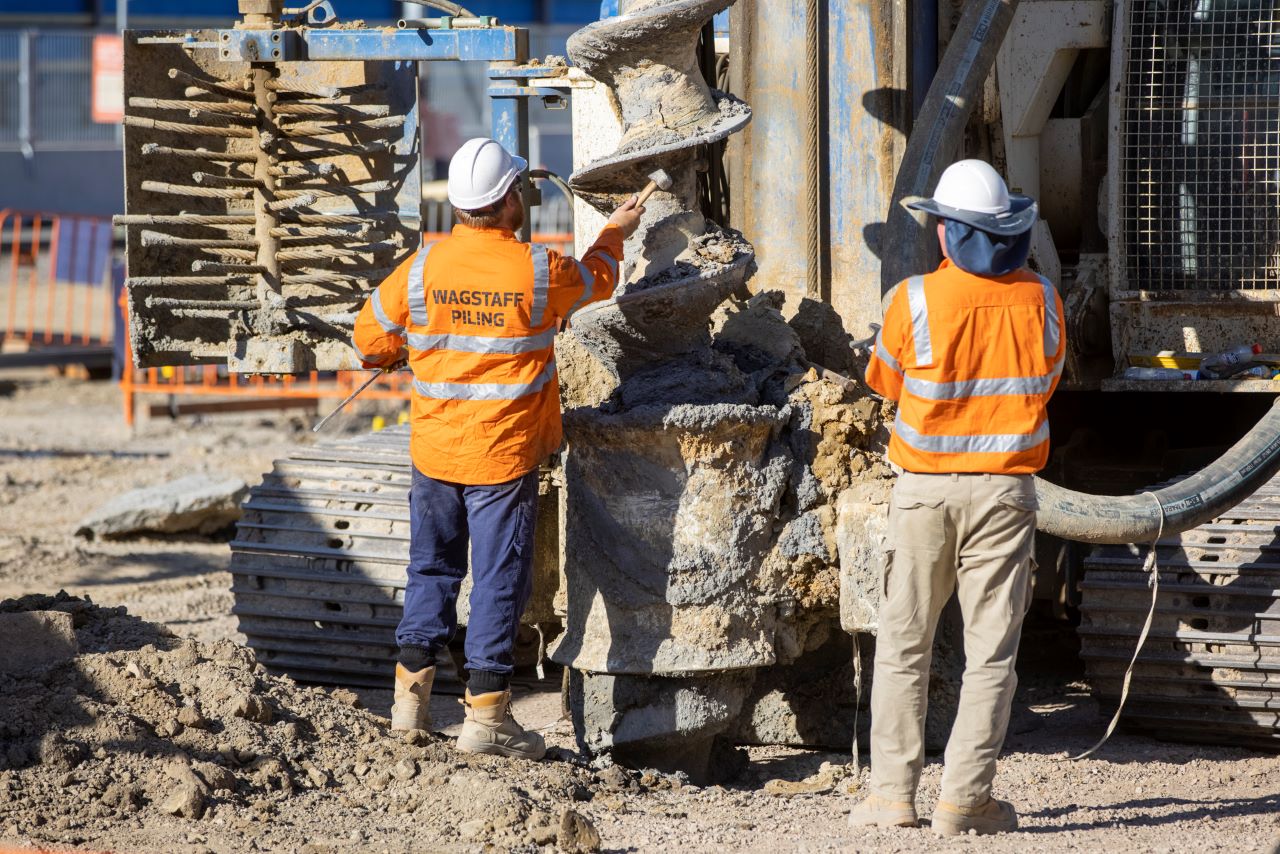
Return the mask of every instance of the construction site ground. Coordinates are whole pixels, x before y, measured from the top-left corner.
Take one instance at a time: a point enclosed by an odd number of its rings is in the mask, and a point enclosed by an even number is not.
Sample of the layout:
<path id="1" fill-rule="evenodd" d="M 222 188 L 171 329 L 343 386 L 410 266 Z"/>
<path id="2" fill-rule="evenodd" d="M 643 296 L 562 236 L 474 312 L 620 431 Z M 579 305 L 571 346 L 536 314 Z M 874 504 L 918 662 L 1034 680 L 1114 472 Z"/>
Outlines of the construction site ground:
<path id="1" fill-rule="evenodd" d="M 546 764 L 460 756 L 444 738 L 408 744 L 385 733 L 390 691 L 330 692 L 265 676 L 239 647 L 229 587 L 227 538 L 147 537 L 117 542 L 87 541 L 74 536 L 77 521 L 116 494 L 196 472 L 238 476 L 251 484 L 294 444 L 311 441 L 309 416 L 263 413 L 143 421 L 132 433 L 125 427 L 114 385 L 73 381 L 37 370 L 0 375 L 0 599 L 65 591 L 100 606 L 79 616 L 86 639 L 74 666 L 27 679 L 0 678 L 0 709 L 17 716 L 0 727 L 49 723 L 33 756 L 10 752 L 0 769 L 0 847 L 164 852 L 327 851 L 525 850 L 591 848 L 591 832 L 561 818 L 570 809 L 595 827 L 604 850 L 685 851 L 953 850 L 980 846 L 993 851 L 1275 851 L 1280 838 L 1280 757 L 1233 748 L 1170 744 L 1122 731 L 1090 759 L 1068 760 L 1097 740 L 1105 724 L 1075 661 L 1049 628 L 1026 646 L 1016 708 L 995 791 L 1018 805 L 1022 830 L 1000 838 L 940 840 L 922 829 L 851 830 L 845 818 L 867 781 L 848 770 L 849 754 L 776 747 L 750 747 L 747 771 L 721 785 L 697 787 L 655 773 L 632 773 L 577 757 L 554 680 L 520 688 L 516 714 L 527 726 L 544 728 L 555 748 Z M 167 685 L 194 701 L 215 724 L 172 727 L 164 720 Z M 942 757 L 930 756 L 918 800 L 926 817 L 938 793 Z M 455 697 L 441 695 L 433 703 L 436 723 L 447 735 L 462 718 Z M 150 724 L 130 738 L 111 730 L 125 713 Z M 89 723 L 63 732 L 75 704 L 93 705 Z M 350 416 L 337 429 L 367 427 L 367 413 Z"/>

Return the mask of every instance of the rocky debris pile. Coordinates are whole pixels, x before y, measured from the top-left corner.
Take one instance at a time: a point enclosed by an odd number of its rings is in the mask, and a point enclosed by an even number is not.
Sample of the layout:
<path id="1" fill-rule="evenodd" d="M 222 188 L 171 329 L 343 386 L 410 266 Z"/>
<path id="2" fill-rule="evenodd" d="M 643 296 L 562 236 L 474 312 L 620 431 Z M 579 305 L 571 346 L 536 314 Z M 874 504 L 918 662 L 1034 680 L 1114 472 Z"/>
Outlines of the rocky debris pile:
<path id="1" fill-rule="evenodd" d="M 571 806 L 602 793 L 680 784 L 651 774 L 648 780 L 613 766 L 597 772 L 563 751 L 557 762 L 533 763 L 458 754 L 441 736 L 417 732 L 407 739 L 390 737 L 385 719 L 360 708 L 355 693 L 302 686 L 267 674 L 248 650 L 229 641 L 201 644 L 113 609 L 62 593 L 0 601 L 0 615 L 35 611 L 68 613 L 74 624 L 80 653 L 68 661 L 28 675 L 0 674 L 0 844 L 86 844 L 140 848 L 149 833 L 171 840 L 185 831 L 214 850 L 241 851 L 257 848 L 313 852 L 347 850 L 365 839 L 398 833 L 409 850 L 479 841 L 506 850 L 555 844 L 565 851 L 598 851 L 600 836 Z"/>
<path id="2" fill-rule="evenodd" d="M 248 491 L 247 485 L 239 478 L 218 478 L 199 474 L 184 477 L 167 483 L 135 490 L 117 496 L 78 523 L 76 534 L 88 538 L 115 539 L 145 532 L 169 534 L 187 532 L 209 534 L 230 526 L 241 517 L 240 505 Z"/>
<path id="3" fill-rule="evenodd" d="M 887 418 L 886 406 L 855 381 L 810 362 L 799 335 L 782 314 L 783 294 L 764 291 L 746 299 L 728 298 L 711 312 L 702 343 L 633 367 L 606 393 L 590 359 L 604 349 L 558 350 L 570 393 L 566 395 L 566 571 L 569 591 L 565 631 L 551 652 L 553 660 L 584 673 L 579 690 L 571 680 L 570 705 L 586 746 L 640 767 L 680 768 L 699 781 L 723 779 L 717 739 L 750 742 L 845 746 L 853 735 L 852 640 L 841 632 L 840 499 L 853 489 L 870 507 L 867 516 L 882 516 L 891 473 L 877 452 Z"/>

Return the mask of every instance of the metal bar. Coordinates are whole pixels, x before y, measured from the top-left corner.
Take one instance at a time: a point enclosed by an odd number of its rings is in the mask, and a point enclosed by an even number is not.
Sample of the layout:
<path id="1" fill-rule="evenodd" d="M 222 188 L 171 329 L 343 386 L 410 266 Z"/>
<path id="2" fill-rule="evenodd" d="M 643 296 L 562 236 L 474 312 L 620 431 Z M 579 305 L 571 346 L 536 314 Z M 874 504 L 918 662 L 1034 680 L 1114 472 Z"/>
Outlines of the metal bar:
<path id="1" fill-rule="evenodd" d="M 29 161 L 34 157 L 33 136 L 33 94 L 34 78 L 32 72 L 32 42 L 35 34 L 30 30 L 23 30 L 20 34 L 19 47 L 18 95 L 19 99 L 18 110 L 18 141 L 24 158 Z"/>
<path id="2" fill-rule="evenodd" d="M 245 188 L 214 188 L 190 185 L 179 185 L 166 182 L 150 181 L 142 181 L 141 186 L 142 191 L 196 197 L 237 200 L 248 199 L 252 197 L 252 190 Z"/>
<path id="3" fill-rule="evenodd" d="M 300 35 L 300 54 L 297 59 L 307 61 L 344 60 L 375 61 L 446 61 L 451 60 L 528 62 L 527 30 L 507 27 L 489 29 L 428 30 L 424 29 L 402 30 L 381 29 L 335 30 L 303 29 Z M 236 31 L 220 30 L 215 37 L 220 40 L 224 32 L 234 36 Z"/>
<path id="4" fill-rule="evenodd" d="M 57 366 L 71 364 L 82 364 L 88 367 L 101 367 L 110 365 L 113 353 L 111 346 L 64 346 L 62 347 L 37 347 L 24 352 L 0 354 L 0 368 L 9 369 L 42 366 Z"/>
<path id="5" fill-rule="evenodd" d="M 227 83 L 198 77 L 176 68 L 171 68 L 168 72 L 169 78 L 187 83 L 194 87 L 211 94 L 215 94 L 243 101 L 252 102 L 254 98 L 252 91 L 244 88 L 237 87 Z"/>
<path id="6" fill-rule="evenodd" d="M 138 116 L 126 115 L 123 120 L 124 124 L 128 126 L 188 135 L 205 135 L 215 137 L 248 138 L 253 137 L 253 129 L 249 127 L 235 126 L 219 127 L 162 121 Z"/>
<path id="7" fill-rule="evenodd" d="M 275 109 L 278 116 L 313 116 L 325 118 L 339 119 L 347 117 L 356 118 L 381 118 L 389 116 L 389 106 L 376 104 L 358 105 L 301 103 L 297 102 L 277 103 Z M 404 118 L 400 116 L 402 125 Z"/>
<path id="8" fill-rule="evenodd" d="M 156 404 L 149 407 L 151 417 L 164 416 L 175 416 L 194 414 L 210 414 L 278 409 L 316 409 L 318 402 L 318 398 L 284 397 L 271 397 L 267 398 L 243 398 L 226 401 Z"/>
<path id="9" fill-rule="evenodd" d="M 491 136 L 508 151 L 529 160 L 529 106 L 527 97 L 510 94 L 511 88 L 506 82 L 497 82 L 491 90 L 492 123 Z M 536 191 L 531 181 L 525 180 L 523 184 L 522 199 L 525 210 L 524 222 L 520 230 L 520 239 L 528 243 L 532 234 L 532 218 L 530 208 L 534 200 L 533 195 Z M 493 68 L 489 75 L 496 81 L 501 81 L 502 68 Z"/>
<path id="10" fill-rule="evenodd" d="M 153 143 L 145 143 L 141 149 L 142 154 L 149 156 L 159 155 L 189 158 L 212 162 L 243 163 L 253 163 L 258 156 L 251 152 L 217 152 L 204 149 L 186 149 L 174 148 Z"/>
<path id="11" fill-rule="evenodd" d="M 136 286 L 203 285 L 228 285 L 243 284 L 251 280 L 251 275 L 213 275 L 209 276 L 169 276 L 135 277 L 127 279 L 126 287 Z"/>
<path id="12" fill-rule="evenodd" d="M 187 112 L 193 116 L 197 113 L 229 114 L 246 118 L 250 118 L 254 112 L 251 104 L 204 101 L 199 101 L 164 99 L 141 97 L 129 97 L 129 106 L 144 109 L 153 109 L 183 111 Z"/>
<path id="13" fill-rule="evenodd" d="M 126 214 L 113 217 L 113 224 L 125 226 L 158 225 L 198 226 L 239 228 L 252 227 L 255 218 L 250 215 L 182 214 L 169 215 L 149 214 Z"/>

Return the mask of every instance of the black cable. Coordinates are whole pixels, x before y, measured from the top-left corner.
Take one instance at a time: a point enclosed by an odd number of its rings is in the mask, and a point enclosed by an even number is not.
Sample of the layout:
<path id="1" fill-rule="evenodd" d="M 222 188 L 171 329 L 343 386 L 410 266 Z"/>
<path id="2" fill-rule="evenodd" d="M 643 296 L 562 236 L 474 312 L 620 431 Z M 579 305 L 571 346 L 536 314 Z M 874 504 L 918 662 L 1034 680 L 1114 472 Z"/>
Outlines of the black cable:
<path id="1" fill-rule="evenodd" d="M 408 2 L 418 5 L 442 11 L 449 15 L 457 17 L 471 18 L 478 17 L 460 5 L 449 0 L 405 0 Z"/>

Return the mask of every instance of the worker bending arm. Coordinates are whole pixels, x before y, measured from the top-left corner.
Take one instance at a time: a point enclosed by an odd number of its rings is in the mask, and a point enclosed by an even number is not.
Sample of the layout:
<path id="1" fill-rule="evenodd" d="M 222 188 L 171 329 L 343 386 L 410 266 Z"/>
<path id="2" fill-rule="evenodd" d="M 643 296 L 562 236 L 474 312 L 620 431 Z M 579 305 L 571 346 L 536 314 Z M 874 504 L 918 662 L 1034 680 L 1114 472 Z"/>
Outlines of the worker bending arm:
<path id="1" fill-rule="evenodd" d="M 897 402 L 901 394 L 904 376 L 902 364 L 907 355 L 909 321 L 904 303 L 905 288 L 898 287 L 895 292 L 885 316 L 883 325 L 876 336 L 865 376 L 868 386 L 883 398 Z"/>
<path id="2" fill-rule="evenodd" d="M 406 294 L 406 284 L 409 270 L 415 257 L 411 254 L 395 271 L 377 287 L 369 297 L 357 317 L 353 339 L 353 346 L 364 367 L 369 369 L 389 367 L 402 359 L 406 341 L 405 334 L 409 316 Z"/>
<path id="3" fill-rule="evenodd" d="M 550 301 L 552 310 L 558 318 L 569 321 L 578 310 L 591 303 L 609 299 L 618 285 L 623 252 L 623 231 L 616 224 L 608 223 L 595 242 L 579 261 L 552 251 L 550 255 L 551 283 Z M 635 199 L 631 199 L 623 206 L 622 211 L 631 211 Z"/>

